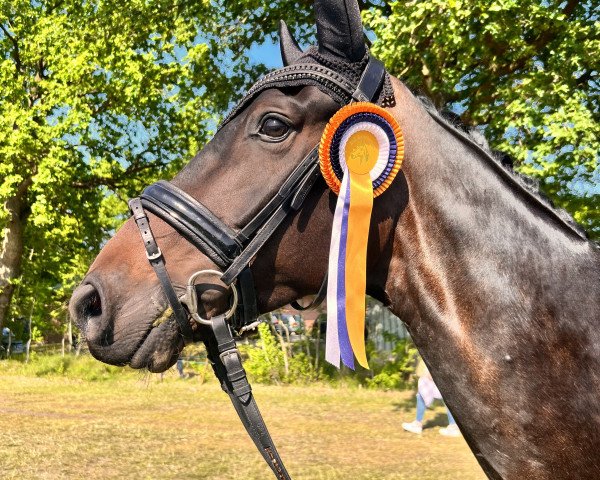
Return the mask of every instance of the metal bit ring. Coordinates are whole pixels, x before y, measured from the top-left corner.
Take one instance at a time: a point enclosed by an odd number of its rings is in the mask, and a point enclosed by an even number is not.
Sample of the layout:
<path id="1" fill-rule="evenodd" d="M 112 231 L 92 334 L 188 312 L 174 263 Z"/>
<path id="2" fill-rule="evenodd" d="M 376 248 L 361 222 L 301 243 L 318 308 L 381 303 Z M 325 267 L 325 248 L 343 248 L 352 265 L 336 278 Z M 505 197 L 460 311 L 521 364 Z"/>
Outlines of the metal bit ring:
<path id="1" fill-rule="evenodd" d="M 182 299 L 182 303 L 186 303 L 191 316 L 196 322 L 207 325 L 211 325 L 211 320 L 201 317 L 198 312 L 198 299 L 195 287 L 195 282 L 198 277 L 203 274 L 212 274 L 221 277 L 223 273 L 216 270 L 207 269 L 205 270 L 198 271 L 191 275 L 186 286 L 186 293 Z M 225 318 L 226 320 L 230 318 L 234 315 L 238 305 L 238 294 L 237 289 L 234 284 L 230 285 L 232 291 L 233 299 L 231 308 L 225 313 Z"/>

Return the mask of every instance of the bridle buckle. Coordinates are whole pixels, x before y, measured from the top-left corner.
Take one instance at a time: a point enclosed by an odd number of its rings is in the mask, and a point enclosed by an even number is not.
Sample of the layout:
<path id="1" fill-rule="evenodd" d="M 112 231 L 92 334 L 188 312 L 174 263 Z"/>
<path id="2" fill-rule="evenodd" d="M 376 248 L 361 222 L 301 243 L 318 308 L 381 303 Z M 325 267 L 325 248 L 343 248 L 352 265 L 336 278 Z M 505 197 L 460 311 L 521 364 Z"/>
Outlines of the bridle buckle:
<path id="1" fill-rule="evenodd" d="M 152 254 L 151 254 L 148 252 L 146 252 L 147 259 L 152 262 L 153 261 L 157 260 L 163 256 L 163 255 L 161 250 L 159 246 L 158 249 L 156 253 Z"/>

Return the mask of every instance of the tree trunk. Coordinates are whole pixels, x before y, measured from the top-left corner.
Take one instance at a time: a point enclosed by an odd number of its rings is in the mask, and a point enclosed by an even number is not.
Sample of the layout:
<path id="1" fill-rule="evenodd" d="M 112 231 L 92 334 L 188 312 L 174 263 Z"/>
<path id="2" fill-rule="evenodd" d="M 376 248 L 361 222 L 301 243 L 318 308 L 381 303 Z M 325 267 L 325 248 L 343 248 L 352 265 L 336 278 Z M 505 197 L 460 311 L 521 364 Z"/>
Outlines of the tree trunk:
<path id="1" fill-rule="evenodd" d="M 278 335 L 279 337 L 281 348 L 284 356 L 283 361 L 284 359 L 284 368 L 286 380 L 289 376 L 289 357 L 291 356 L 288 351 L 288 347 L 290 344 L 291 346 L 289 331 L 286 325 L 281 320 L 281 325 L 285 332 L 288 344 L 287 347 L 285 343 L 284 339 L 282 335 Z"/>
<path id="2" fill-rule="evenodd" d="M 320 314 L 319 314 L 313 326 L 314 329 L 316 324 L 317 331 L 315 351 L 315 362 L 314 366 L 316 374 L 316 378 L 318 381 L 319 377 L 320 344 L 321 340 L 321 325 L 322 319 Z"/>
<path id="3" fill-rule="evenodd" d="M 21 266 L 24 247 L 24 233 L 26 220 L 29 212 L 27 201 L 27 192 L 31 182 L 30 178 L 20 185 L 15 195 L 6 202 L 5 207 L 9 214 L 9 220 L 0 237 L 1 244 L 0 247 L 0 329 L 4 325 L 8 313 L 14 290 L 14 280 L 21 274 Z"/>

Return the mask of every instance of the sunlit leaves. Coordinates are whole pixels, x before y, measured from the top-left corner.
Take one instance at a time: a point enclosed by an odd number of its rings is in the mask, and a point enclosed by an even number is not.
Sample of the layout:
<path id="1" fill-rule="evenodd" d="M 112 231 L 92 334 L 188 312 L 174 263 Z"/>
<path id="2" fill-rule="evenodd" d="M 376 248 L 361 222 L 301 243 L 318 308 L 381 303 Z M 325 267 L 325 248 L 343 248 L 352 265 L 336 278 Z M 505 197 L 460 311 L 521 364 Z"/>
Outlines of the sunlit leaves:
<path id="1" fill-rule="evenodd" d="M 521 171 L 541 179 L 543 189 L 560 205 L 566 208 L 599 239 L 600 237 L 600 190 L 598 186 L 600 134 L 599 72 L 600 26 L 597 7 L 590 1 L 551 2 L 503 0 L 466 2 L 458 0 L 431 0 L 427 2 L 388 2 L 388 8 L 368 10 L 363 17 L 378 36 L 373 51 L 385 61 L 389 68 L 415 90 L 430 97 L 438 107 L 456 110 L 467 125 L 483 125 L 492 147 L 512 153 Z"/>
<path id="2" fill-rule="evenodd" d="M 25 250 L 23 256 L 23 278 L 18 282 L 15 314 L 28 314 L 31 297 L 38 298 L 39 320 L 48 317 L 41 312 L 63 308 L 70 288 L 78 281 L 102 243 L 121 224 L 126 212 L 126 200 L 156 178 L 172 176 L 206 141 L 233 98 L 250 81 L 252 65 L 238 46 L 261 36 L 236 17 L 225 15 L 225 2 L 173 2 L 162 0 L 135 0 L 124 2 L 113 0 L 34 2 L 23 0 L 0 0 L 0 209 L 0 232 L 8 217 L 3 203 L 15 195 L 20 185 L 27 183 Z"/>

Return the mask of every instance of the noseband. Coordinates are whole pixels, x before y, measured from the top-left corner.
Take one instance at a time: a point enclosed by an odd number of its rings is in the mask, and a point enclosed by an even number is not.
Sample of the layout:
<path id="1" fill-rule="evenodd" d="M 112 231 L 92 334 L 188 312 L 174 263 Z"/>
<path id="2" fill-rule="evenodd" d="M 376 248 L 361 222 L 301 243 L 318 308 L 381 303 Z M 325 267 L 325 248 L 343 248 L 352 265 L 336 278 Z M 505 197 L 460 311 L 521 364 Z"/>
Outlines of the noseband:
<path id="1" fill-rule="evenodd" d="M 299 210 L 320 175 L 318 144 L 290 174 L 278 191 L 244 228 L 236 232 L 221 221 L 204 205 L 169 182 L 160 181 L 146 188 L 139 198 L 132 199 L 128 205 L 140 231 L 148 259 L 158 278 L 183 336 L 189 339 L 193 337 L 190 317 L 198 323 L 211 325 L 213 337 L 205 341 L 209 358 L 224 391 L 228 393 L 239 416 L 255 444 L 278 479 L 285 480 L 290 478 L 276 450 L 253 397 L 232 332 L 243 330 L 256 320 L 258 313 L 253 277 L 249 266 L 251 261 L 285 219 Z M 383 86 L 385 68 L 382 62 L 371 56 L 358 83 L 354 84 L 339 73 L 318 64 L 295 64 L 272 72 L 255 84 L 224 121 L 223 125 L 229 121 L 262 91 L 272 88 L 315 85 L 335 99 L 342 99 L 346 104 L 355 101 L 372 101 Z M 223 271 L 206 270 L 194 273 L 188 282 L 185 294 L 177 295 L 166 268 L 164 257 L 152 232 L 146 211 L 150 212 L 168 224 Z M 233 304 L 226 314 L 207 319 L 200 318 L 194 280 L 202 274 L 220 275 L 221 281 L 232 288 Z M 311 308 L 325 297 L 325 279 L 315 301 L 306 307 L 295 306 L 300 309 Z"/>

